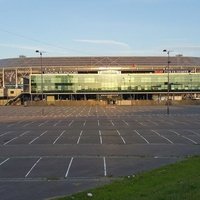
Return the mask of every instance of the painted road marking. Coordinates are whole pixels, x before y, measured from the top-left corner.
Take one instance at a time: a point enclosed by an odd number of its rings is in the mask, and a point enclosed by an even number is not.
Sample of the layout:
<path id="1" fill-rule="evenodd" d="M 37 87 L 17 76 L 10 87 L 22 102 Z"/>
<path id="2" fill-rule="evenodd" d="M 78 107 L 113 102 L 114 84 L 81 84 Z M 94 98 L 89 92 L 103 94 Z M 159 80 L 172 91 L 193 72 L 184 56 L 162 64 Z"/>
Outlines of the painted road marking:
<path id="1" fill-rule="evenodd" d="M 182 136 L 180 134 L 173 130 L 168 130 L 173 133 L 174 133 L 178 136 Z"/>
<path id="2" fill-rule="evenodd" d="M 50 120 L 48 120 L 38 125 L 38 127 L 41 127 L 42 126 Z"/>
<path id="3" fill-rule="evenodd" d="M 111 119 L 110 121 L 112 125 L 112 126 L 116 126 L 115 125 Z"/>
<path id="4" fill-rule="evenodd" d="M 15 123 L 11 124 L 6 127 L 8 128 L 15 125 Z"/>
<path id="5" fill-rule="evenodd" d="M 77 144 L 79 144 L 81 136 L 82 136 L 83 130 L 81 130 L 79 137 L 77 141 Z"/>
<path id="6" fill-rule="evenodd" d="M 23 127 L 29 126 L 29 125 L 34 123 L 35 122 L 32 122 L 28 123 L 22 126 Z"/>
<path id="7" fill-rule="evenodd" d="M 9 132 L 6 132 L 0 135 L 0 137 L 1 137 L 10 133 L 11 133 L 11 131 L 7 131 Z"/>
<path id="8" fill-rule="evenodd" d="M 25 121 L 24 119 L 23 121 L 21 121 L 8 125 L 7 128 L 8 128 L 15 125 L 19 124 Z"/>
<path id="9" fill-rule="evenodd" d="M 54 127 L 58 125 L 62 120 L 60 120 L 53 125 Z"/>
<path id="10" fill-rule="evenodd" d="M 68 125 L 70 127 L 74 121 L 73 119 Z"/>
<path id="11" fill-rule="evenodd" d="M 18 123 L 14 123 L 9 125 L 6 127 L 8 128 L 13 126 Z"/>
<path id="12" fill-rule="evenodd" d="M 106 161 L 105 157 L 103 157 L 104 169 L 104 176 L 107 176 L 107 172 Z"/>
<path id="13" fill-rule="evenodd" d="M 140 122 L 137 123 L 141 124 L 139 125 L 146 126 L 144 123 Z"/>
<path id="14" fill-rule="evenodd" d="M 86 124 L 86 119 L 83 124 L 84 127 Z"/>
<path id="15" fill-rule="evenodd" d="M 100 143 L 101 145 L 103 143 L 102 138 L 102 134 L 100 130 L 99 131 Z"/>
<path id="16" fill-rule="evenodd" d="M 171 140 L 162 135 L 156 131 L 154 130 L 150 130 L 159 136 L 163 138 L 169 142 L 169 143 L 174 144 Z"/>
<path id="17" fill-rule="evenodd" d="M 69 171 L 70 169 L 74 158 L 72 157 L 69 164 L 66 172 L 65 177 L 66 179 L 68 177 Z"/>
<path id="18" fill-rule="evenodd" d="M 47 132 L 47 130 L 42 133 L 42 134 L 35 138 L 33 140 L 28 143 L 31 144 L 38 139 Z"/>
<path id="19" fill-rule="evenodd" d="M 191 139 L 185 136 L 181 136 L 184 138 L 190 141 L 195 144 L 199 144 L 198 143 Z"/>
<path id="20" fill-rule="evenodd" d="M 120 132 L 118 131 L 120 130 L 116 130 L 117 132 L 124 144 L 126 144 L 126 143 L 123 137 L 122 137 Z"/>
<path id="21" fill-rule="evenodd" d="M 60 135 L 57 137 L 53 143 L 54 145 L 66 131 L 65 129 L 64 131 L 62 131 Z"/>
<path id="22" fill-rule="evenodd" d="M 21 137 L 26 134 L 30 132 L 31 131 L 25 131 L 25 132 L 18 136 L 13 138 L 10 140 L 4 143 L 3 145 L 6 145 L 14 140 L 15 140 L 20 137 Z"/>
<path id="23" fill-rule="evenodd" d="M 150 144 L 150 142 L 143 136 L 136 130 L 133 131 L 139 136 L 148 144 Z"/>
<path id="24" fill-rule="evenodd" d="M 21 137 L 29 133 L 31 131 L 26 131 L 20 135 L 18 136 Z"/>
<path id="25" fill-rule="evenodd" d="M 97 120 L 98 124 L 99 127 L 100 125 L 100 124 L 99 120 Z"/>
<path id="26" fill-rule="evenodd" d="M 10 158 L 7 158 L 7 159 L 1 162 L 0 165 L 0 166 L 7 162 Z"/>
<path id="27" fill-rule="evenodd" d="M 19 137 L 14 137 L 16 138 L 13 138 L 10 140 L 4 143 L 3 145 L 6 145 L 14 140 L 18 138 Z"/>
<path id="28" fill-rule="evenodd" d="M 195 144 L 199 144 L 197 142 L 185 136 L 184 136 L 173 130 L 168 130 L 173 133 L 174 133 L 178 136 L 182 137 L 190 141 Z"/>
<path id="29" fill-rule="evenodd" d="M 35 167 L 40 161 L 42 158 L 43 157 L 40 157 L 31 168 L 25 176 L 25 178 L 28 176 Z"/>
<path id="30" fill-rule="evenodd" d="M 122 120 L 128 127 L 129 125 L 125 120 Z"/>
<path id="31" fill-rule="evenodd" d="M 190 132 L 194 134 L 199 137 L 200 137 L 200 134 L 199 134 L 196 132 L 192 130 L 187 130 Z"/>

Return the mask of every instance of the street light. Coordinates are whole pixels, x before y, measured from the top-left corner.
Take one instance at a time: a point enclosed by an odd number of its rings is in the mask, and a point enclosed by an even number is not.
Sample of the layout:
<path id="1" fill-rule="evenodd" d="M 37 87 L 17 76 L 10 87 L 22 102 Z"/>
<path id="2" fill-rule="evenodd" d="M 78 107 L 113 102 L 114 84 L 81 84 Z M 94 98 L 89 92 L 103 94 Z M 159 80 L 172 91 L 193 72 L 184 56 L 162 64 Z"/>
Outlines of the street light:
<path id="1" fill-rule="evenodd" d="M 35 52 L 40 54 L 41 70 L 41 91 L 42 101 L 43 99 L 43 63 L 42 56 L 43 52 L 38 50 L 35 51 Z"/>
<path id="2" fill-rule="evenodd" d="M 189 94 L 191 100 L 193 96 L 192 93 L 192 75 L 190 70 L 189 72 L 189 78 L 190 80 L 189 85 L 190 83 L 189 87 L 190 91 L 190 96 Z"/>
<path id="3" fill-rule="evenodd" d="M 169 76 L 169 72 L 170 58 L 170 51 L 166 49 L 164 49 L 163 52 L 166 52 L 168 56 L 167 65 L 168 76 L 166 77 L 168 77 L 167 80 L 167 113 L 169 116 L 170 111 L 169 113 L 169 95 L 170 89 Z"/>

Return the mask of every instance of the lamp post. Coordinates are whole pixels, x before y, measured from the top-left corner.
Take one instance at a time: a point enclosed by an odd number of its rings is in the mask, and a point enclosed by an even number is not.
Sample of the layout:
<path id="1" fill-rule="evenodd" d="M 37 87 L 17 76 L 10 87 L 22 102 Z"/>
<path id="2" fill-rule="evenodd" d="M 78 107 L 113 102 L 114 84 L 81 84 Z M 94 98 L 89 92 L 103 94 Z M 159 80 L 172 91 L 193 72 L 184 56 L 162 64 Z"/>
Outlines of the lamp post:
<path id="1" fill-rule="evenodd" d="M 190 83 L 189 81 L 190 87 L 189 85 L 190 93 L 190 98 L 191 100 L 193 96 L 192 93 L 192 76 L 191 71 L 189 71 L 189 75 Z"/>
<path id="2" fill-rule="evenodd" d="M 41 90 L 42 102 L 43 100 L 43 65 L 42 54 L 44 53 L 38 50 L 34 51 L 37 53 L 39 53 L 40 57 L 40 60 L 41 64 L 40 62 L 41 66 Z"/>
<path id="3" fill-rule="evenodd" d="M 169 76 L 169 72 L 170 58 L 170 51 L 166 49 L 164 49 L 163 52 L 166 52 L 168 56 L 166 57 L 168 58 L 167 61 L 167 72 L 168 70 L 167 75 L 167 114 L 168 116 L 170 112 L 169 107 L 169 98 L 170 86 L 169 79 L 170 81 Z"/>

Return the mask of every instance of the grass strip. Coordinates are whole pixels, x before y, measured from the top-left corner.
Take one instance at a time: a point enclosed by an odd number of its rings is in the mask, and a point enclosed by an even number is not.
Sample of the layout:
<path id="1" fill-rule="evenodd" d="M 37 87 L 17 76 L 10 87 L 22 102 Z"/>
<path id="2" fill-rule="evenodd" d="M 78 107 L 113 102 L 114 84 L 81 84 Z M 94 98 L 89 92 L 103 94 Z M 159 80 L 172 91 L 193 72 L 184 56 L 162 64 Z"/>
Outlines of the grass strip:
<path id="1" fill-rule="evenodd" d="M 186 159 L 180 162 L 156 169 L 149 172 L 142 173 L 135 176 L 126 177 L 121 180 L 115 181 L 108 185 L 98 188 L 75 194 L 74 195 L 56 199 L 59 200 L 86 200 L 90 199 L 95 200 L 196 200 L 200 199 L 200 156 L 194 156 Z M 90 195 L 87 194 L 90 193 Z"/>

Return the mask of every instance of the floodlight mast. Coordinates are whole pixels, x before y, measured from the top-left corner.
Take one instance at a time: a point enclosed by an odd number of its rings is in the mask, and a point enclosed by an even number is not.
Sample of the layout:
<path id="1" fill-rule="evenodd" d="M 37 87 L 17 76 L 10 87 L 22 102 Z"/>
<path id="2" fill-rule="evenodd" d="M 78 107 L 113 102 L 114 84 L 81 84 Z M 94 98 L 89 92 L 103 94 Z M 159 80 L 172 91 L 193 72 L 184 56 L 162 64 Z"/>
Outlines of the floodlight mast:
<path id="1" fill-rule="evenodd" d="M 169 108 L 170 104 L 169 100 L 170 86 L 170 79 L 169 75 L 170 63 L 170 52 L 172 52 L 166 49 L 165 49 L 162 51 L 167 53 L 167 115 L 171 114 L 170 113 L 170 109 Z"/>
<path id="2" fill-rule="evenodd" d="M 43 89 L 43 56 L 42 58 L 43 54 L 44 52 L 45 54 L 45 52 L 37 50 L 34 52 L 39 53 L 40 57 L 41 71 L 41 93 L 42 103 L 43 105 L 44 95 L 43 92 L 44 94 Z M 44 115 L 44 108 L 42 108 L 42 113 L 40 114 Z"/>
<path id="3" fill-rule="evenodd" d="M 41 68 L 40 72 L 41 70 L 41 97 L 43 102 L 43 58 L 42 60 L 43 52 L 38 50 L 37 50 L 34 52 L 39 53 L 40 57 L 40 62 Z"/>

